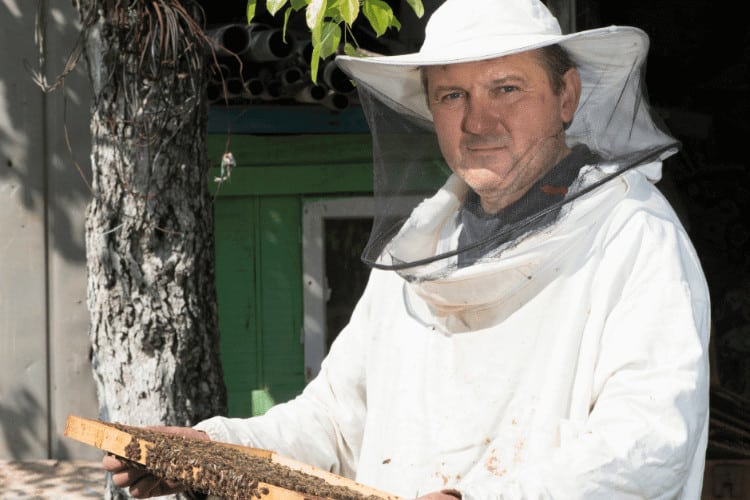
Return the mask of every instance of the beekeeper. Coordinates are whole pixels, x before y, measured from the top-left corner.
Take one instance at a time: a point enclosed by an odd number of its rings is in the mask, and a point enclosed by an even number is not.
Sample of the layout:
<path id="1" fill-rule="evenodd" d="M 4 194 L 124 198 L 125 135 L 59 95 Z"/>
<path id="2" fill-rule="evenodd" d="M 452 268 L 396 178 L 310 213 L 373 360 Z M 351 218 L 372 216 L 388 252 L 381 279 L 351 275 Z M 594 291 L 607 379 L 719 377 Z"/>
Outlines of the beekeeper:
<path id="1" fill-rule="evenodd" d="M 252 419 L 211 418 L 195 427 L 212 439 L 266 448 L 406 498 L 451 499 L 700 498 L 707 439 L 709 296 L 698 258 L 677 216 L 656 187 L 663 159 L 676 152 L 678 143 L 654 123 L 643 94 L 642 73 L 648 46 L 647 34 L 633 27 L 610 27 L 562 35 L 557 21 L 539 0 L 448 0 L 430 17 L 423 46 L 417 54 L 364 58 L 340 57 L 337 62 L 357 83 L 373 135 L 377 216 L 364 258 L 373 268 L 369 283 L 348 324 L 336 339 L 319 373 L 299 397 Z M 162 493 L 162 486 L 108 457 L 104 466 L 115 472 L 115 483 L 142 495 Z"/>

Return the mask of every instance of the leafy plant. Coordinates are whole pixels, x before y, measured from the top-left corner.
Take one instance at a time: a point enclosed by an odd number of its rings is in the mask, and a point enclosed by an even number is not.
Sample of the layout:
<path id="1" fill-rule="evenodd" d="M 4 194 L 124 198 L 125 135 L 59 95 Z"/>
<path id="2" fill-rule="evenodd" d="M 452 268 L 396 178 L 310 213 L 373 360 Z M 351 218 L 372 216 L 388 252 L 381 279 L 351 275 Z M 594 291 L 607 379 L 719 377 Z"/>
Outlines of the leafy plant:
<path id="1" fill-rule="evenodd" d="M 352 35 L 351 27 L 363 16 L 374 30 L 376 36 L 380 37 L 390 28 L 400 29 L 401 26 L 392 9 L 384 0 L 259 0 L 265 3 L 266 8 L 271 15 L 275 15 L 283 9 L 284 31 L 286 31 L 289 18 L 292 13 L 304 10 L 306 23 L 311 32 L 312 50 L 310 65 L 312 81 L 316 81 L 320 60 L 328 57 L 337 52 L 343 39 L 343 51 L 349 55 L 357 55 L 356 41 Z M 424 10 L 422 0 L 406 0 L 416 15 L 422 17 Z M 249 23 L 254 17 L 258 0 L 247 0 L 247 18 Z"/>

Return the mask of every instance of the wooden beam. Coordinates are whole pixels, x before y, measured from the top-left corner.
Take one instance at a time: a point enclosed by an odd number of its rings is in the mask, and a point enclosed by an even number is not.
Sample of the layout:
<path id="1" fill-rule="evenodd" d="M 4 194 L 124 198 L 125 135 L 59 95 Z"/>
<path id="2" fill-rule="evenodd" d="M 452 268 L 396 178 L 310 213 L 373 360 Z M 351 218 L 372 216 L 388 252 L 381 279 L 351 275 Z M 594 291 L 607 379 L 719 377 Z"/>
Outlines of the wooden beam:
<path id="1" fill-rule="evenodd" d="M 113 424 L 91 419 L 70 415 L 67 420 L 64 436 L 148 467 L 148 457 L 155 446 L 154 442 L 136 437 L 138 428 L 122 426 L 117 427 Z M 305 477 L 309 477 L 324 481 L 328 486 L 344 488 L 363 498 L 379 498 L 387 500 L 401 500 L 397 496 L 391 495 L 349 479 L 295 460 L 272 451 L 226 443 L 212 442 L 214 446 L 230 448 L 245 454 L 300 473 Z M 256 489 L 263 492 L 263 497 L 272 500 L 301 500 L 317 498 L 328 498 L 289 489 L 273 484 L 273 479 L 258 482 Z M 201 475 L 203 464 L 193 466 L 192 475 L 196 478 Z M 153 433 L 154 431 L 143 429 Z"/>

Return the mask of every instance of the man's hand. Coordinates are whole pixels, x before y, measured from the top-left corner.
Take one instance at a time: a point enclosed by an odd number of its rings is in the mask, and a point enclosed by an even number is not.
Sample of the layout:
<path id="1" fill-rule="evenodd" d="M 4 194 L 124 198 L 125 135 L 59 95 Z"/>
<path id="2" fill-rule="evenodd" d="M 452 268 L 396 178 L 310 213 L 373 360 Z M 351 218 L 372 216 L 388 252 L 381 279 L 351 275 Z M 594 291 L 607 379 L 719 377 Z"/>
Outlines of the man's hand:
<path id="1" fill-rule="evenodd" d="M 105 470 L 112 473 L 113 483 L 120 488 L 128 487 L 131 495 L 136 498 L 146 498 L 184 492 L 187 488 L 181 484 L 163 480 L 140 468 L 136 468 L 112 455 L 105 455 L 102 461 L 102 465 Z M 210 440 L 205 432 L 186 427 L 166 426 L 153 426 L 146 429 L 201 440 Z"/>

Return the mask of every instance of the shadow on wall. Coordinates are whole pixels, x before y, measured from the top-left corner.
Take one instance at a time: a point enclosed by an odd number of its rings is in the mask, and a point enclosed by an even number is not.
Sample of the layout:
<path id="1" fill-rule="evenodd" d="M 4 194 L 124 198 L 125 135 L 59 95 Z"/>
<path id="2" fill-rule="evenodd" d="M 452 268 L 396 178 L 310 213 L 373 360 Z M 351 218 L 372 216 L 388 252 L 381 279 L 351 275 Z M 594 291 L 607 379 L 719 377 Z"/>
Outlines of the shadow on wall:
<path id="1" fill-rule="evenodd" d="M 8 454 L 13 459 L 20 459 L 37 454 L 39 449 L 47 449 L 47 413 L 45 408 L 28 389 L 17 389 L 8 393 L 9 397 L 0 402 L 0 427 Z"/>
<path id="2" fill-rule="evenodd" d="M 0 194 L 5 205 L 10 197 L 14 204 L 42 217 L 46 210 L 49 225 L 50 243 L 64 259 L 75 262 L 85 262 L 84 237 L 73 229 L 83 224 L 75 224 L 72 217 L 85 217 L 82 207 L 92 194 L 87 185 L 90 177 L 88 157 L 90 146 L 88 123 L 80 123 L 82 117 L 88 117 L 87 85 L 83 63 L 70 75 L 66 85 L 53 92 L 46 94 L 35 84 L 29 68 L 39 69 L 39 56 L 35 42 L 35 21 L 37 6 L 45 3 L 0 0 L 0 46 L 15 49 L 1 51 L 0 62 L 3 68 L 0 74 Z M 63 10 L 49 4 L 42 19 L 46 19 L 46 71 L 51 81 L 61 72 L 69 52 L 72 48 L 77 30 L 73 27 L 69 9 Z M 86 113 L 72 111 L 85 105 Z M 78 172 L 77 165 L 83 170 L 83 176 Z"/>

